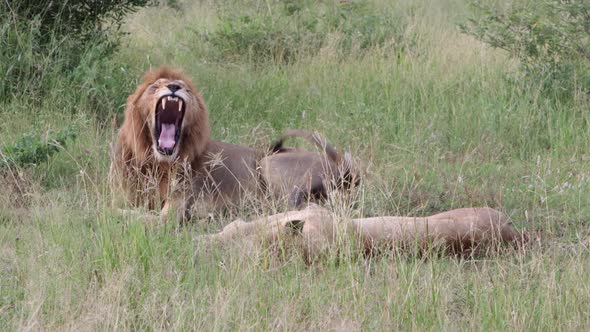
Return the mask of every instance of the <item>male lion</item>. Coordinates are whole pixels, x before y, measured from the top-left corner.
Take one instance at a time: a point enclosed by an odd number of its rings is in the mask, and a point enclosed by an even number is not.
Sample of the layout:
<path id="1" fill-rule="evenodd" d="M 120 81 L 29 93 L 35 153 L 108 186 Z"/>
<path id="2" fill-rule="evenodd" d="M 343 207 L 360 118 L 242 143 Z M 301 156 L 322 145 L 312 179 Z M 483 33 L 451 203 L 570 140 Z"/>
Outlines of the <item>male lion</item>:
<path id="1" fill-rule="evenodd" d="M 313 198 L 314 190 L 327 190 L 317 184 L 317 179 L 333 179 L 341 161 L 333 151 L 328 158 L 323 154 L 294 149 L 283 149 L 281 140 L 279 149 L 275 143 L 274 155 L 267 156 L 267 152 L 260 152 L 248 147 L 211 140 L 207 109 L 202 98 L 189 79 L 179 71 L 164 67 L 146 74 L 134 93 L 128 97 L 123 124 L 120 128 L 113 152 L 111 170 L 112 183 L 120 186 L 127 195 L 129 202 L 134 205 L 146 205 L 151 209 L 162 208 L 163 218 L 171 207 L 183 206 L 178 211 L 181 221 L 190 218 L 190 210 L 196 198 L 202 198 L 215 209 L 239 204 L 245 193 L 257 193 L 262 188 L 270 189 L 275 198 L 285 192 L 296 191 L 292 205 L 301 205 L 304 196 Z M 325 149 L 328 145 L 318 138 L 312 139 L 310 134 L 302 131 L 287 132 L 286 136 L 303 136 Z M 284 174 L 300 174 L 300 179 L 289 184 L 298 188 L 285 188 Z M 304 186 L 308 178 L 314 180 L 315 186 Z M 305 161 L 305 163 L 292 163 L 293 158 Z M 323 168 L 317 165 L 330 165 Z"/>

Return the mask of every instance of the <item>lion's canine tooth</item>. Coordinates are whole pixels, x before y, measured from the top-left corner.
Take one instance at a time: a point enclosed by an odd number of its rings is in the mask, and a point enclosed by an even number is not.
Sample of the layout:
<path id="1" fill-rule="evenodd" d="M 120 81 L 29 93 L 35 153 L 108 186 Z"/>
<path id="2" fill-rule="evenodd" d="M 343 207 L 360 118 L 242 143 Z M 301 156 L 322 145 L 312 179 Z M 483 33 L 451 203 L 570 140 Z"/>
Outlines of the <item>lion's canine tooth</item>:
<path id="1" fill-rule="evenodd" d="M 166 102 L 166 98 L 162 98 L 161 104 L 162 106 L 163 111 L 165 108 Z"/>
<path id="2" fill-rule="evenodd" d="M 182 107 L 183 103 L 181 99 L 178 104 L 178 111 L 181 112 Z"/>

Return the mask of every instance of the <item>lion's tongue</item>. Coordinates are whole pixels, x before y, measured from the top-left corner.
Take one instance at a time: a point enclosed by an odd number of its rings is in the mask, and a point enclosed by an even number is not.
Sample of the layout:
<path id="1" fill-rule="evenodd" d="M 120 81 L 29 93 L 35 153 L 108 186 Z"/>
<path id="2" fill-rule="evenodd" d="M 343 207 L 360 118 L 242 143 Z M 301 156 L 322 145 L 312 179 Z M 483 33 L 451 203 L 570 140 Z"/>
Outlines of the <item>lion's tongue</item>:
<path id="1" fill-rule="evenodd" d="M 166 124 L 162 123 L 161 125 L 161 129 L 160 136 L 158 140 L 159 146 L 163 148 L 170 149 L 174 147 L 175 143 L 175 133 L 176 131 L 175 124 Z"/>

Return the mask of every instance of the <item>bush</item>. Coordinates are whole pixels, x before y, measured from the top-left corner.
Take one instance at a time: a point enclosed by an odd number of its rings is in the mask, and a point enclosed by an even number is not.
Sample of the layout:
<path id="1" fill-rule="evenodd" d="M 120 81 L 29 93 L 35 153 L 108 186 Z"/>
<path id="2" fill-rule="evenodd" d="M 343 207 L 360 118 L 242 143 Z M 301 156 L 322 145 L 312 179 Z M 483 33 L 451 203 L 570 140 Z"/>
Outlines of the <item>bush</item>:
<path id="1" fill-rule="evenodd" d="M 2 147 L 0 155 L 0 169 L 11 168 L 36 166 L 48 160 L 51 156 L 59 151 L 60 147 L 65 147 L 67 140 L 72 140 L 76 138 L 76 132 L 71 129 L 66 129 L 58 132 L 49 131 L 45 137 L 41 137 L 34 133 L 30 133 L 23 136 L 15 143 Z"/>
<path id="2" fill-rule="evenodd" d="M 327 44 L 329 35 L 337 38 L 336 48 L 340 55 L 350 54 L 355 51 L 362 51 L 370 48 L 383 46 L 389 40 L 401 40 L 405 21 L 399 16 L 387 16 L 366 2 L 341 2 L 337 4 L 330 4 L 300 0 L 292 0 L 278 3 L 268 10 L 261 10 L 250 14 L 234 13 L 230 8 L 229 13 L 221 13 L 221 22 L 209 37 L 209 41 L 222 57 L 233 59 L 244 59 L 255 62 L 272 61 L 278 63 L 289 63 L 301 56 L 314 54 Z"/>
<path id="3" fill-rule="evenodd" d="M 261 61 L 270 60 L 281 63 L 289 63 L 294 59 L 296 54 L 305 52 L 307 48 L 298 46 L 303 46 L 302 40 L 306 39 L 312 44 L 314 35 L 306 36 L 305 32 L 299 31 L 288 26 L 284 26 L 277 24 L 273 18 L 268 16 L 251 16 L 244 15 L 240 16 L 228 16 L 223 18 L 223 22 L 214 33 L 210 41 L 215 48 L 225 57 L 231 59 L 235 59 L 245 57 L 249 60 Z"/>
<path id="4" fill-rule="evenodd" d="M 45 45 L 49 43 L 52 36 L 71 36 L 77 38 L 79 43 L 83 45 L 96 38 L 104 38 L 110 29 L 118 30 L 124 17 L 138 7 L 146 5 L 149 0 L 106 0 L 102 1 L 84 0 L 53 1 L 48 0 L 26 0 L 18 2 L 4 3 L 3 9 L 16 23 L 33 22 L 41 33 L 38 40 L 40 45 Z"/>
<path id="5" fill-rule="evenodd" d="M 590 91 L 590 2 L 583 0 L 572 0 L 514 1 L 506 9 L 482 1 L 472 0 L 471 4 L 475 14 L 460 26 L 463 32 L 472 35 L 493 47 L 506 50 L 514 57 L 520 60 L 520 72 L 525 85 L 540 84 L 541 89 L 570 97 L 575 90 Z"/>
<path id="6" fill-rule="evenodd" d="M 24 0 L 25 1 L 0 2 L 0 99 L 25 95 L 35 95 L 51 89 L 56 77 L 62 79 L 76 67 L 91 47 L 95 52 L 100 49 L 100 53 L 95 55 L 95 59 L 103 59 L 114 51 L 118 44 L 120 33 L 120 26 L 125 15 L 141 6 L 145 6 L 149 0 L 114 0 L 100 1 L 82 0 L 58 1 L 44 0 L 40 1 Z"/>

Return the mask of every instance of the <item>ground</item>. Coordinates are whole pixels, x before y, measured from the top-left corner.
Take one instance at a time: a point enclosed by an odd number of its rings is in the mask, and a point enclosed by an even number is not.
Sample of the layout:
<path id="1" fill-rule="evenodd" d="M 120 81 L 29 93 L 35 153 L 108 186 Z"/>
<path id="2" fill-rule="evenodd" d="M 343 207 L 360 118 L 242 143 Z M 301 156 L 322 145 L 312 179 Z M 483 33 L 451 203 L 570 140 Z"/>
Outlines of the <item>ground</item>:
<path id="1" fill-rule="evenodd" d="M 113 99 L 113 118 L 98 118 L 84 96 L 87 88 L 58 82 L 52 95 L 44 101 L 23 99 L 0 102 L 0 145 L 8 144 L 24 132 L 75 127 L 79 136 L 44 164 L 23 172 L 20 182 L 5 174 L 0 195 L 0 330 L 93 330 L 97 329 L 260 330 L 442 330 L 584 330 L 590 328 L 590 227 L 590 140 L 588 95 L 580 95 L 565 103 L 549 98 L 540 90 L 520 88 L 510 79 L 518 64 L 507 55 L 461 33 L 456 24 L 467 15 L 467 5 L 460 0 L 368 1 L 373 14 L 360 13 L 370 20 L 387 17 L 398 23 L 394 32 L 365 46 L 353 36 L 349 47 L 337 43 L 348 37 L 346 27 L 327 33 L 321 47 L 285 57 L 273 55 L 261 62 L 258 53 L 232 53 L 233 41 L 249 37 L 220 37 L 216 32 L 232 14 L 268 16 L 287 20 L 276 2 L 179 2 L 180 10 L 164 6 L 144 9 L 127 18 L 124 45 L 111 62 L 111 76 L 128 78 L 119 94 L 129 95 L 142 72 L 164 63 L 183 69 L 199 87 L 208 105 L 215 139 L 261 147 L 287 127 L 321 131 L 338 148 L 352 152 L 366 173 L 352 212 L 361 215 L 427 215 L 458 207 L 490 206 L 508 214 L 517 228 L 530 232 L 532 241 L 523 253 L 509 250 L 470 259 L 392 253 L 368 262 L 353 252 L 342 252 L 308 268 L 297 254 L 274 258 L 264 251 L 237 245 L 218 249 L 194 240 L 195 235 L 212 231 L 230 219 L 206 226 L 198 223 L 177 231 L 174 224 L 156 225 L 137 214 L 120 214 L 113 206 L 113 197 L 106 184 L 109 162 L 108 150 L 124 107 L 124 98 Z M 348 2 L 327 2 L 324 10 L 338 10 Z M 279 50 L 289 50 L 289 39 Z M 266 29 L 265 20 L 256 29 Z"/>

